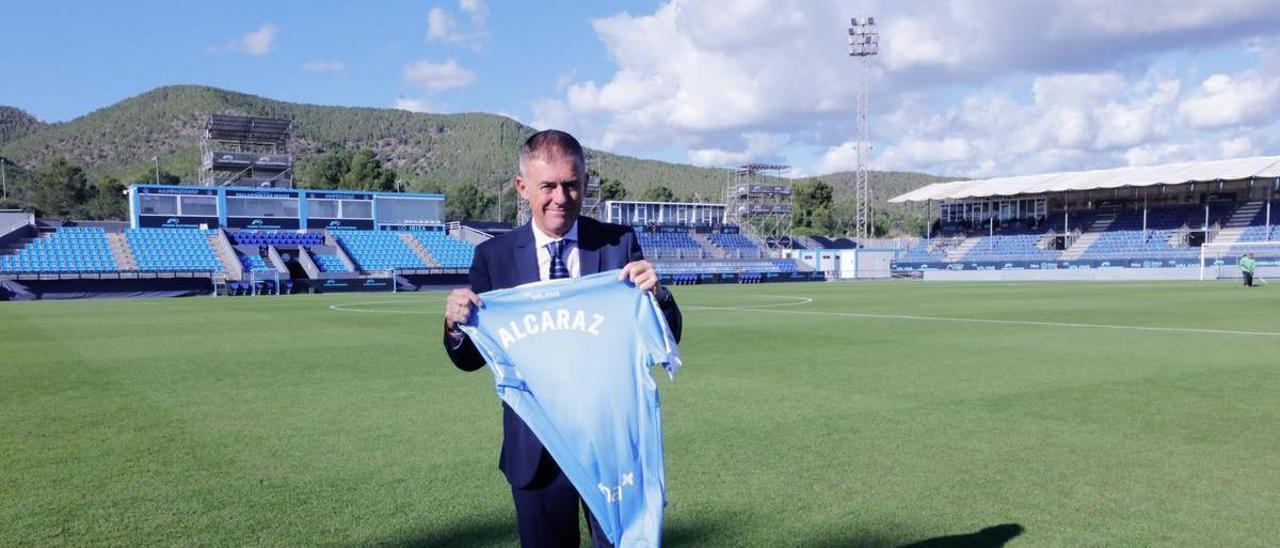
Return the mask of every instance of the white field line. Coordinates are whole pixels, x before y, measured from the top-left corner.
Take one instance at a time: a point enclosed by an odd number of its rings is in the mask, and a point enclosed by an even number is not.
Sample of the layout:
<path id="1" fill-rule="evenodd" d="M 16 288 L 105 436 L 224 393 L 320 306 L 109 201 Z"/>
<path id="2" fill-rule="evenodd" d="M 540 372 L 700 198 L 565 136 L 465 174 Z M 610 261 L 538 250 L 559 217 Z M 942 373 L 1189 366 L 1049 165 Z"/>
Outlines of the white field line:
<path id="1" fill-rule="evenodd" d="M 1179 327 L 1143 326 L 1040 321 L 929 316 L 904 314 L 886 314 L 792 310 L 783 310 L 782 308 L 811 304 L 815 300 L 807 297 L 772 295 L 754 295 L 760 297 L 789 300 L 781 303 L 730 307 L 698 306 L 685 306 L 681 310 L 696 311 L 717 311 L 750 312 L 871 319 L 905 320 L 1000 325 L 1017 325 L 1047 327 L 1096 329 L 1149 332 L 1183 333 L 1275 337 L 1280 337 L 1280 332 L 1212 329 Z M 392 304 L 402 304 L 406 301 L 364 301 L 360 302 L 330 305 L 328 309 L 341 312 L 412 315 L 443 314 L 436 310 L 395 310 L 358 307 Z"/>
<path id="2" fill-rule="evenodd" d="M 334 304 L 327 306 L 330 310 L 342 312 L 419 315 L 424 314 L 444 314 L 440 311 L 423 309 L 419 310 L 398 310 L 378 308 L 379 305 L 403 304 L 407 301 L 384 301 L 364 301 L 352 303 Z M 795 306 L 812 303 L 814 299 L 803 297 L 766 295 L 759 295 L 763 297 L 782 299 L 788 299 L 789 302 L 771 304 L 755 305 L 755 308 L 762 308 Z M 722 308 L 710 307 L 689 306 L 681 308 L 684 310 L 722 310 Z"/>
<path id="3" fill-rule="evenodd" d="M 437 314 L 443 317 L 443 311 L 434 309 L 429 310 L 425 309 L 417 310 L 399 310 L 368 308 L 361 308 L 359 307 L 393 304 L 400 304 L 413 301 L 362 301 L 360 302 L 328 305 L 330 310 L 344 312 L 386 314 L 405 314 L 410 315 Z"/>
<path id="4" fill-rule="evenodd" d="M 754 310 L 761 309 L 797 306 L 813 303 L 813 298 L 792 296 L 770 295 L 753 295 L 756 297 L 763 297 L 777 299 L 788 299 L 791 301 L 782 303 L 755 305 L 750 305 L 750 309 Z M 729 310 L 733 307 L 718 307 L 698 306 L 682 306 L 681 310 Z"/>
<path id="5" fill-rule="evenodd" d="M 797 297 L 769 296 L 776 298 L 805 299 L 804 302 L 785 303 L 778 305 L 744 306 L 736 307 L 687 307 L 694 310 L 751 312 L 855 318 L 860 319 L 883 319 L 967 323 L 998 325 L 1015 325 L 1074 328 L 1121 330 L 1128 331 L 1185 333 L 1274 337 L 1280 337 L 1280 332 L 1208 329 L 1201 328 L 1141 326 L 1024 320 L 1013 320 L 913 315 L 905 314 L 886 314 L 792 310 L 779 310 L 783 306 L 794 306 L 811 303 L 814 299 Z"/>

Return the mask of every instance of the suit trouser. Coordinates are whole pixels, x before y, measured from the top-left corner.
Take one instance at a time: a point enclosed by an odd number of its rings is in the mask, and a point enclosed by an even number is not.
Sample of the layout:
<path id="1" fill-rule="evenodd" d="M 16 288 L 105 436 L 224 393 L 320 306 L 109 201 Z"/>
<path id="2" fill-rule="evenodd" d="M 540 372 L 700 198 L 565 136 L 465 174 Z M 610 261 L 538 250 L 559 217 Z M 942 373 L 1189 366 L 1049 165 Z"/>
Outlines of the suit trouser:
<path id="1" fill-rule="evenodd" d="M 554 461 L 544 450 L 542 461 L 533 481 L 529 485 L 519 488 L 511 487 L 516 510 L 519 536 L 522 548 L 577 548 L 580 544 L 578 507 L 588 516 L 588 525 L 594 548 L 612 548 L 595 519 L 572 484 Z"/>

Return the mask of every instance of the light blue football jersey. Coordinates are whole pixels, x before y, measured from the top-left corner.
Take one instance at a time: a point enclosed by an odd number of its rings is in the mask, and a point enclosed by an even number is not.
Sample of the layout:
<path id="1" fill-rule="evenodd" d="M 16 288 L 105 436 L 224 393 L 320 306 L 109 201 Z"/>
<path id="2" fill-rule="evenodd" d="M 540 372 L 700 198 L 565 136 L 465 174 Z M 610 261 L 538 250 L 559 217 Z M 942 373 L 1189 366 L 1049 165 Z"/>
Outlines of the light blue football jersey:
<path id="1" fill-rule="evenodd" d="M 680 365 L 677 345 L 654 298 L 618 278 L 618 269 L 574 279 L 541 282 L 480 294 L 485 305 L 474 312 L 469 324 L 461 326 L 485 357 L 495 377 L 497 393 L 531 428 L 580 494 L 610 541 L 618 547 L 659 546 L 665 496 L 663 450 L 658 392 L 650 367 L 661 363 L 672 377 Z"/>

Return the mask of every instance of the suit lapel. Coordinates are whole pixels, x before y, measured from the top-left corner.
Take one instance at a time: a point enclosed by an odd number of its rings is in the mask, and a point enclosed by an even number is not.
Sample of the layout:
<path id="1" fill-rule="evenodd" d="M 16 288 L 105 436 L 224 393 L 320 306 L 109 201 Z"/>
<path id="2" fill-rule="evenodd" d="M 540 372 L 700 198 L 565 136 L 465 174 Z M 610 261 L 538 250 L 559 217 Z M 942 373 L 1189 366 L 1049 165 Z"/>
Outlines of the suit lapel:
<path id="1" fill-rule="evenodd" d="M 537 262 L 537 252 L 533 235 L 531 223 L 527 223 L 517 230 L 514 258 L 517 274 L 517 285 L 539 281 L 540 277 Z"/>

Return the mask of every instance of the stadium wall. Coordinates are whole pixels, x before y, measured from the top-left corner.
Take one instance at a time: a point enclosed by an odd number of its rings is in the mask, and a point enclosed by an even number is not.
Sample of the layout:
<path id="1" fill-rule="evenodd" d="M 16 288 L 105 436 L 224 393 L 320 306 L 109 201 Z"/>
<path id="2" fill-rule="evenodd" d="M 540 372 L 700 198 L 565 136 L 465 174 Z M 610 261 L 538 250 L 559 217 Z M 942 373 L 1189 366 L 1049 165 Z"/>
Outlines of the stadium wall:
<path id="1" fill-rule="evenodd" d="M 782 257 L 796 259 L 802 265 L 813 270 L 825 272 L 830 279 L 848 280 L 861 279 L 888 279 L 894 274 L 890 264 L 899 251 L 894 248 L 861 248 L 857 249 L 843 249 L 783 250 Z"/>
<path id="2" fill-rule="evenodd" d="M 69 279 L 47 280 L 0 280 L 0 300 L 56 300 L 90 298 L 180 297 L 185 296 L 210 295 L 213 291 L 212 281 L 208 278 L 147 278 L 145 279 L 123 279 L 75 280 Z"/>

